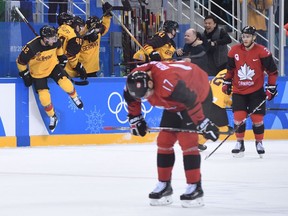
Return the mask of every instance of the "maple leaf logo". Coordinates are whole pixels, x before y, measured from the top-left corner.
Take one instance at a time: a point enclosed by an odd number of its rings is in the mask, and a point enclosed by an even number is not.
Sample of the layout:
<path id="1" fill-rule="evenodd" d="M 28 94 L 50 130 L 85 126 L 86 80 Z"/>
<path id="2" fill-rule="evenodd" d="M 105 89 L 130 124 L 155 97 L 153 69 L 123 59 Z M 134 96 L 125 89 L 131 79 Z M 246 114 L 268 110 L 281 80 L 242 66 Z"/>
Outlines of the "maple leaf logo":
<path id="1" fill-rule="evenodd" d="M 251 69 L 250 66 L 249 66 L 245 63 L 243 66 L 242 65 L 238 71 L 238 75 L 240 80 L 252 80 L 252 78 L 255 74 L 254 70 Z"/>

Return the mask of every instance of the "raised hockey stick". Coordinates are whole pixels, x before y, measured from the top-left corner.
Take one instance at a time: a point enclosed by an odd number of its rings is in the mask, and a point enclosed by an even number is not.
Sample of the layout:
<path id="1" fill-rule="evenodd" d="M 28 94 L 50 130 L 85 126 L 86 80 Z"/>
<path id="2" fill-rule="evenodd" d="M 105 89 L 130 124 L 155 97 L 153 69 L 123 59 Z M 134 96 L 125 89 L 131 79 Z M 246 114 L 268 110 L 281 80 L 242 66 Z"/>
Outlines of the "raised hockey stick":
<path id="1" fill-rule="evenodd" d="M 148 131 L 152 132 L 153 131 L 157 132 L 162 130 L 166 130 L 176 132 L 186 132 L 202 134 L 202 133 L 196 130 L 184 129 L 179 128 L 165 127 L 148 127 Z M 125 127 L 119 126 L 121 127 L 115 126 L 104 126 L 103 129 L 106 130 L 116 130 L 129 131 L 132 129 L 129 127 Z M 225 135 L 230 134 L 229 130 L 228 132 L 218 132 L 218 134 L 223 134 Z"/>
<path id="2" fill-rule="evenodd" d="M 145 52 L 144 53 L 148 55 L 145 50 L 144 48 L 139 42 L 126 27 L 119 18 L 113 11 L 110 11 L 110 12 L 113 16 L 118 22 L 125 31 L 131 38 L 140 48 L 141 49 Z M 105 1 L 103 0 L 101 0 L 104 5 Z"/>
<path id="3" fill-rule="evenodd" d="M 35 36 L 39 36 L 38 34 L 29 22 L 22 13 L 17 6 L 16 8 L 15 6 L 15 9 L 18 14 L 21 18 L 28 26 L 32 32 L 33 32 Z M 88 85 L 89 83 L 89 81 L 87 80 L 80 81 L 76 81 L 71 78 L 67 72 L 66 73 L 67 77 L 71 80 L 71 82 L 75 84 L 76 85 L 81 85 L 79 86 Z"/>
<path id="4" fill-rule="evenodd" d="M 244 124 L 245 124 L 245 123 L 249 117 L 253 114 L 264 104 L 267 99 L 267 96 L 252 112 L 247 115 L 247 117 L 242 120 L 240 124 L 235 127 L 230 134 L 228 134 L 225 138 L 211 153 L 205 157 L 205 160 L 207 160 L 221 145 L 233 134 Z"/>

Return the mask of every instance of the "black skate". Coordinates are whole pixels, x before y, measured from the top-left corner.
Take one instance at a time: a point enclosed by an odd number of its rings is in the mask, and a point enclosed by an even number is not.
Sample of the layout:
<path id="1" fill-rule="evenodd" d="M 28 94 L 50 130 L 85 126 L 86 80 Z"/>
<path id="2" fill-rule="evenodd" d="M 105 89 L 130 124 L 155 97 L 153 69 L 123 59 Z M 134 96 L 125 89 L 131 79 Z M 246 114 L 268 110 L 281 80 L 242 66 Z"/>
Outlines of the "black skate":
<path id="1" fill-rule="evenodd" d="M 50 117 L 50 121 L 49 128 L 53 134 L 53 130 L 54 131 L 56 127 L 58 122 L 58 119 L 55 113 L 54 116 Z"/>
<path id="2" fill-rule="evenodd" d="M 243 140 L 238 140 L 233 150 L 232 151 L 233 157 L 235 157 L 239 158 L 244 157 L 244 153 L 245 149 L 244 142 Z"/>
<path id="3" fill-rule="evenodd" d="M 261 159 L 263 156 L 264 153 L 265 155 L 265 150 L 263 146 L 262 141 L 256 141 L 255 143 L 257 152 L 259 155 Z"/>
<path id="4" fill-rule="evenodd" d="M 187 189 L 186 187 L 186 192 L 180 196 L 180 200 L 182 200 L 182 207 L 188 208 L 193 207 L 199 207 L 204 206 L 203 198 L 204 194 L 204 193 L 202 189 L 200 181 L 199 183 L 195 184 L 188 184 Z"/>
<path id="5" fill-rule="evenodd" d="M 170 180 L 169 182 L 163 182 L 159 181 L 155 189 L 149 194 L 150 201 L 150 205 L 153 206 L 157 206 L 168 205 L 172 203 L 173 202 L 172 197 L 173 191 Z"/>
<path id="6" fill-rule="evenodd" d="M 83 110 L 84 108 L 82 107 L 84 107 L 83 103 L 79 97 L 78 96 L 74 98 L 71 97 L 71 98 L 74 103 L 78 108 Z"/>
<path id="7" fill-rule="evenodd" d="M 203 144 L 198 144 L 198 150 L 201 152 L 206 150 L 207 148 L 207 146 Z"/>

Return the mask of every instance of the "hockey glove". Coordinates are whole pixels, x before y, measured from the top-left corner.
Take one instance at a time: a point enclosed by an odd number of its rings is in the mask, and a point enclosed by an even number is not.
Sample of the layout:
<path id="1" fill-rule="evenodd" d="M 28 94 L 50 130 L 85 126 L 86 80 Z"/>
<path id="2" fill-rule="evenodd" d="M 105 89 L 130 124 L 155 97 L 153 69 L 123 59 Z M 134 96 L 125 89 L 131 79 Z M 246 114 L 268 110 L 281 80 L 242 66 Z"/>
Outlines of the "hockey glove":
<path id="1" fill-rule="evenodd" d="M 201 133 L 202 133 L 205 138 L 208 139 L 209 139 L 215 142 L 219 137 L 219 131 L 218 127 L 207 118 L 206 118 L 197 126 L 197 130 Z"/>
<path id="2" fill-rule="evenodd" d="M 108 16 L 113 16 L 110 11 L 112 11 L 113 7 L 109 2 L 105 2 L 102 6 L 103 14 L 105 16 L 110 15 Z"/>
<path id="3" fill-rule="evenodd" d="M 152 52 L 152 54 L 151 52 L 149 56 L 151 61 L 161 61 L 161 57 L 159 53 L 155 51 Z"/>
<path id="4" fill-rule="evenodd" d="M 65 68 L 66 65 L 68 61 L 67 57 L 64 55 L 60 55 L 62 56 L 57 56 L 59 61 L 60 66 L 63 68 Z"/>
<path id="5" fill-rule="evenodd" d="M 131 133 L 136 136 L 142 136 L 142 137 L 146 135 L 147 131 L 147 125 L 145 120 L 141 114 L 137 116 L 129 116 L 129 122 L 131 130 Z"/>
<path id="6" fill-rule="evenodd" d="M 269 101 L 273 99 L 278 93 L 277 89 L 277 85 L 272 85 L 266 84 L 265 87 L 267 99 Z"/>
<path id="7" fill-rule="evenodd" d="M 74 69 L 79 75 L 82 80 L 86 80 L 87 78 L 87 74 L 85 69 L 83 65 L 82 65 L 79 61 Z"/>
<path id="8" fill-rule="evenodd" d="M 32 85 L 33 81 L 33 79 L 29 71 L 28 70 L 27 68 L 25 71 L 19 72 L 19 76 L 23 79 L 25 86 L 28 87 Z"/>
<path id="9" fill-rule="evenodd" d="M 230 79 L 228 80 L 224 80 L 222 87 L 222 92 L 228 95 L 230 95 L 232 91 L 232 80 Z"/>

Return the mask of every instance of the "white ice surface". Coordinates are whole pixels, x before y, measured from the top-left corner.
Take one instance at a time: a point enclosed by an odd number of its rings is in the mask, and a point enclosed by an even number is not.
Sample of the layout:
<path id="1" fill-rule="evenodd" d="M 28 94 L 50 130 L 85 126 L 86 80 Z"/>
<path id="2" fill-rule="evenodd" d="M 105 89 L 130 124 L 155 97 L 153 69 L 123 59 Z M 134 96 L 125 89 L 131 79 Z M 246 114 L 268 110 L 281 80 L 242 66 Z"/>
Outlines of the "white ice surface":
<path id="1" fill-rule="evenodd" d="M 254 142 L 246 142 L 245 158 L 233 158 L 230 152 L 235 143 L 230 141 L 223 144 L 208 160 L 204 160 L 205 156 L 216 147 L 218 143 L 208 143 L 208 150 L 202 153 L 202 180 L 205 206 L 201 208 L 186 209 L 181 207 L 179 197 L 185 190 L 186 186 L 182 162 L 182 156 L 179 146 L 175 145 L 176 157 L 176 162 L 174 167 L 172 184 L 174 191 L 173 197 L 174 201 L 173 205 L 162 207 L 153 207 L 149 205 L 148 193 L 152 191 L 157 183 L 156 162 L 156 144 L 86 146 L 72 147 L 46 147 L 22 148 L 0 149 L 0 216 L 151 216 L 201 216 L 223 216 L 246 215 L 273 216 L 288 215 L 288 141 L 265 141 L 266 154 L 263 159 L 259 158 L 255 149 Z"/>

